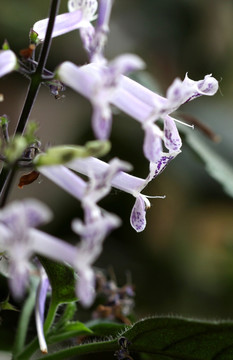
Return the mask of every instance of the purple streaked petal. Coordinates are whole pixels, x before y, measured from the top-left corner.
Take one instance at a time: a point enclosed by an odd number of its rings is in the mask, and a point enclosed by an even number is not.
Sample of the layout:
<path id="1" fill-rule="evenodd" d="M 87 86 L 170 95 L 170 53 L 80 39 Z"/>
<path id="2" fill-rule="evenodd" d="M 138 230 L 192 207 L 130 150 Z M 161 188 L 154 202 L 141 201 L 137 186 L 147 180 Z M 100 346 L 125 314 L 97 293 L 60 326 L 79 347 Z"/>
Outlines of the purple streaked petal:
<path id="1" fill-rule="evenodd" d="M 210 75 L 206 75 L 203 80 L 195 81 L 190 79 L 186 73 L 185 79 L 182 81 L 179 79 L 175 79 L 171 86 L 167 89 L 167 97 L 169 104 L 166 109 L 168 114 L 172 112 L 178 108 L 182 104 L 202 95 L 207 95 L 212 96 L 217 92 L 218 88 L 218 81 Z"/>
<path id="2" fill-rule="evenodd" d="M 212 74 L 206 75 L 203 80 L 195 81 L 192 80 L 188 78 L 188 77 L 187 73 L 186 76 L 183 82 L 183 84 L 191 87 L 192 85 L 193 87 L 195 83 L 197 88 L 197 93 L 195 97 L 195 95 L 191 98 L 195 98 L 197 96 L 205 95 L 210 96 L 214 95 L 217 92 L 218 88 L 218 82 L 214 77 L 213 79 Z"/>
<path id="3" fill-rule="evenodd" d="M 179 150 L 174 152 L 168 153 L 164 153 L 166 152 L 161 153 L 161 155 L 160 159 L 155 162 L 150 162 L 150 172 L 147 178 L 147 183 L 162 173 L 162 172 L 167 166 L 181 151 Z"/>
<path id="4" fill-rule="evenodd" d="M 44 318 L 45 304 L 48 291 L 50 286 L 48 278 L 44 270 L 42 268 L 41 271 L 41 277 L 40 282 L 37 289 L 36 299 L 35 316 L 37 332 L 40 349 L 42 353 L 48 353 L 46 341 L 45 339 L 43 325 L 44 327 Z"/>
<path id="5" fill-rule="evenodd" d="M 17 68 L 17 58 L 13 51 L 9 50 L 4 50 L 0 51 L 0 77 L 2 77 L 7 74 L 11 72 Z"/>
<path id="6" fill-rule="evenodd" d="M 157 125 L 156 125 L 152 123 L 149 123 L 144 126 L 145 134 L 143 148 L 144 154 L 147 159 L 152 162 L 156 162 L 160 157 L 162 152 L 162 140 L 163 134 Z"/>
<path id="7" fill-rule="evenodd" d="M 144 201 L 143 196 L 139 195 L 136 199 L 134 206 L 131 213 L 130 220 L 131 226 L 137 231 L 135 232 L 140 232 L 144 230 L 146 226 L 146 205 Z"/>
<path id="8" fill-rule="evenodd" d="M 92 119 L 92 127 L 95 135 L 97 139 L 104 140 L 108 139 L 110 135 L 112 126 L 112 115 L 110 106 L 107 103 L 105 106 L 101 106 L 95 105 L 93 110 Z"/>
<path id="9" fill-rule="evenodd" d="M 61 14 L 57 16 L 55 22 L 52 35 L 53 38 L 69 32 L 80 28 L 83 26 L 87 26 L 86 21 L 83 16 L 83 12 L 80 10 L 73 11 L 75 12 Z M 44 41 L 46 33 L 48 22 L 48 18 L 46 19 L 40 20 L 36 22 L 33 26 L 33 30 L 38 34 L 38 38 L 40 41 Z"/>
<path id="10" fill-rule="evenodd" d="M 177 151 L 181 148 L 182 144 L 182 142 L 178 131 L 175 123 L 174 119 L 168 115 L 164 117 L 163 116 L 164 124 L 164 143 L 166 147 L 169 151 Z"/>

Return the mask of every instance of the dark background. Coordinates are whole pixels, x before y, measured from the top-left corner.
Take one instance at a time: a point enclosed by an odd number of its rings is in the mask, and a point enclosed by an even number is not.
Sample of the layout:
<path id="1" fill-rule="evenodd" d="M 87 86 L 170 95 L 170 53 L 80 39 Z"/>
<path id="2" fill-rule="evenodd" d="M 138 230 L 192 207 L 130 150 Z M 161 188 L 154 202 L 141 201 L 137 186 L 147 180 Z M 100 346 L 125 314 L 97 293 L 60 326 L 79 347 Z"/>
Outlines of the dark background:
<path id="1" fill-rule="evenodd" d="M 130 227 L 129 219 L 134 200 L 130 195 L 113 190 L 109 196 L 101 202 L 101 206 L 120 215 L 124 224 L 106 240 L 103 253 L 96 265 L 102 268 L 113 266 L 120 286 L 126 282 L 126 271 L 130 269 L 136 292 L 136 317 L 157 314 L 174 314 L 204 318 L 233 318 L 233 202 L 223 191 L 220 185 L 207 174 L 202 164 L 184 143 L 182 152 L 163 174 L 153 181 L 144 192 L 149 195 L 166 195 L 166 200 L 154 199 L 147 215 L 148 225 L 143 233 L 138 234 Z M 206 138 L 206 142 L 233 165 L 232 150 L 233 113 L 232 96 L 233 61 L 233 2 L 213 0 L 116 0 L 113 9 L 109 40 L 105 54 L 109 60 L 122 53 L 135 53 L 145 60 L 151 79 L 145 71 L 138 74 L 138 79 L 152 88 L 158 88 L 161 94 L 165 94 L 167 88 L 176 77 L 184 78 L 186 71 L 195 81 L 210 73 L 220 81 L 220 91 L 213 97 L 200 98 L 180 109 L 195 116 L 222 138 L 220 144 L 213 144 Z M 81 144 L 94 138 L 90 126 L 91 107 L 88 101 L 69 89 L 65 93 L 65 98 L 56 101 L 46 87 L 42 87 L 30 118 L 40 123 L 38 134 L 44 146 L 71 143 Z M 74 217 L 83 215 L 78 202 L 44 178 L 21 190 L 17 188 L 18 175 L 8 201 L 31 196 L 44 200 L 54 211 L 54 220 L 47 229 L 52 234 L 71 241 L 76 238 L 70 229 L 70 222 Z M 1 0 L 0 23 L 0 42 L 7 38 L 12 49 L 17 53 L 28 46 L 28 32 L 33 23 L 47 16 L 49 1 L 45 0 L 35 1 Z M 112 150 L 107 159 L 116 156 L 133 163 L 135 176 L 147 177 L 148 163 L 142 152 L 143 133 L 138 123 L 124 114 L 116 114 L 111 138 Z M 5 101 L 0 104 L 0 113 L 8 115 L 11 121 L 10 128 L 11 133 L 20 113 L 26 93 L 28 81 L 19 74 L 11 74 L 1 79 L 0 92 L 4 94 Z M 54 39 L 47 67 L 52 70 L 65 59 L 80 65 L 88 61 L 81 45 L 78 32 L 74 32 Z M 66 11 L 66 1 L 62 1 L 61 12 Z"/>

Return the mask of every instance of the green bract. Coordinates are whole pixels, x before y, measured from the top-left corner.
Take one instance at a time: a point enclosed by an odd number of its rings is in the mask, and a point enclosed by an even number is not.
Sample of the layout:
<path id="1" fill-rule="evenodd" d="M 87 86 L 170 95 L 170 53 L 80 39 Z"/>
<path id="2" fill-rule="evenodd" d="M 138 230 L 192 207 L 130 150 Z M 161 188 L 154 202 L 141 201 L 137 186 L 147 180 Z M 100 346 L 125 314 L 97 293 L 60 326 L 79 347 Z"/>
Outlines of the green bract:
<path id="1" fill-rule="evenodd" d="M 43 166 L 63 164 L 67 163 L 77 158 L 82 158 L 92 156 L 97 156 L 97 157 L 105 155 L 110 149 L 110 143 L 107 141 L 91 141 L 87 142 L 85 146 L 68 145 L 51 147 L 44 153 L 37 155 L 33 162 L 36 167 Z"/>

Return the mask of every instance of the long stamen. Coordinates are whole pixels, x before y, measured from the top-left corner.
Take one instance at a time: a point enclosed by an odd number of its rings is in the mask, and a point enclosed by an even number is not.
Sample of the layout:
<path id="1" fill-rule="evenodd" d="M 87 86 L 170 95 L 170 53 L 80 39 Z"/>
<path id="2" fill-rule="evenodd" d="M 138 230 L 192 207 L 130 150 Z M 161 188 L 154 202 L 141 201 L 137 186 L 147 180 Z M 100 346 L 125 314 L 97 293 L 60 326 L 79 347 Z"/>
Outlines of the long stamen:
<path id="1" fill-rule="evenodd" d="M 184 122 L 176 119 L 174 118 L 173 117 L 174 121 L 175 121 L 181 124 L 192 128 L 193 129 L 194 129 L 194 125 L 192 123 L 191 125 Z"/>

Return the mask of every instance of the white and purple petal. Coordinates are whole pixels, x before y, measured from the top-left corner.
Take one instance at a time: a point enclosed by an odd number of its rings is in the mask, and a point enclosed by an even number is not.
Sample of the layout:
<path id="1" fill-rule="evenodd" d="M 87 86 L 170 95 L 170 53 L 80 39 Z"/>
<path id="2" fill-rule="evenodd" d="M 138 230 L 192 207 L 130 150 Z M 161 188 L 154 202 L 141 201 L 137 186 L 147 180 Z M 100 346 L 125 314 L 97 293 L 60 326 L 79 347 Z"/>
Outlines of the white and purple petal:
<path id="1" fill-rule="evenodd" d="M 151 162 L 156 162 L 161 156 L 162 150 L 163 152 L 162 145 L 163 132 L 160 130 L 158 126 L 152 123 L 148 122 L 149 123 L 145 123 L 144 128 L 145 134 L 143 148 L 144 154 L 147 159 Z"/>
<path id="2" fill-rule="evenodd" d="M 36 325 L 38 338 L 40 349 L 42 353 L 47 353 L 48 351 L 43 329 L 44 325 L 44 320 L 45 304 L 48 291 L 50 289 L 50 285 L 49 280 L 43 268 L 42 268 L 40 272 L 40 282 L 37 289 L 36 299 L 35 316 Z"/>
<path id="3" fill-rule="evenodd" d="M 17 64 L 17 58 L 13 51 L 9 50 L 3 50 L 1 51 L 0 52 L 0 77 L 2 77 L 7 74 L 17 69 L 18 65 Z"/>
<path id="4" fill-rule="evenodd" d="M 77 29 L 81 28 L 82 26 L 86 26 L 86 22 L 83 16 L 83 12 L 80 10 L 76 10 L 76 11 L 69 13 L 64 13 L 57 16 L 55 21 L 53 30 L 52 35 L 53 38 L 64 34 Z M 40 41 L 44 41 L 48 24 L 48 18 L 46 19 L 40 20 L 36 22 L 33 26 L 33 30 L 38 34 L 38 38 Z"/>
<path id="5" fill-rule="evenodd" d="M 146 205 L 144 199 L 145 198 L 141 195 L 139 195 L 136 199 L 136 200 L 131 213 L 130 220 L 131 226 L 137 231 L 135 232 L 140 232 L 144 230 L 146 226 Z"/>
<path id="6" fill-rule="evenodd" d="M 174 119 L 168 115 L 163 117 L 164 123 L 164 144 L 169 151 L 174 152 L 172 151 L 177 151 L 181 148 L 182 144 L 182 142 L 178 131 L 175 123 Z"/>

